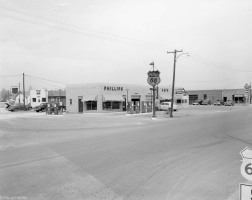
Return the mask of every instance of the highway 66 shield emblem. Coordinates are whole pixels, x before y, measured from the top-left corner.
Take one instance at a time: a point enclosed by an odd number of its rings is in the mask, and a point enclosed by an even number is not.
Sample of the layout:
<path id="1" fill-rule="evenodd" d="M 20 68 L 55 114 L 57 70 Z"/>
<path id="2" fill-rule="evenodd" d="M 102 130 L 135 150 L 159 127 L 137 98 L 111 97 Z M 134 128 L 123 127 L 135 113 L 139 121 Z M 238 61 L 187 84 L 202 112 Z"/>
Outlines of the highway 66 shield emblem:
<path id="1" fill-rule="evenodd" d="M 250 181 L 252 181 L 252 149 L 249 148 L 247 147 L 240 152 L 240 153 L 242 157 L 242 164 L 240 170 L 241 168 L 241 173 L 243 177 Z"/>

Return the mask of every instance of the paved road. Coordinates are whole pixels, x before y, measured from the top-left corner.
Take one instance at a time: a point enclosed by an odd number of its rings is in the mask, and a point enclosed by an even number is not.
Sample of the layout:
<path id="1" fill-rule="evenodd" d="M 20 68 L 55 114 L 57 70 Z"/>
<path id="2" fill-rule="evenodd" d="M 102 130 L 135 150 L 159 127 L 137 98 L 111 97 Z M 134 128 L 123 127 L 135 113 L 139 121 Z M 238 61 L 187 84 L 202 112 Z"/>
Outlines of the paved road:
<path id="1" fill-rule="evenodd" d="M 42 116 L 30 118 L 13 118 L 0 121 L 1 128 L 0 175 L 0 195 L 9 197 L 17 196 L 29 199 L 118 199 L 142 199 L 179 200 L 183 199 L 196 200 L 209 200 L 238 199 L 238 187 L 240 182 L 247 182 L 240 174 L 241 159 L 239 152 L 246 147 L 251 147 L 252 137 L 252 107 L 247 107 L 243 109 L 226 112 L 218 112 L 207 115 L 203 115 L 152 120 L 146 117 L 127 117 L 120 115 L 116 115 L 80 117 L 75 115 L 55 118 Z"/>

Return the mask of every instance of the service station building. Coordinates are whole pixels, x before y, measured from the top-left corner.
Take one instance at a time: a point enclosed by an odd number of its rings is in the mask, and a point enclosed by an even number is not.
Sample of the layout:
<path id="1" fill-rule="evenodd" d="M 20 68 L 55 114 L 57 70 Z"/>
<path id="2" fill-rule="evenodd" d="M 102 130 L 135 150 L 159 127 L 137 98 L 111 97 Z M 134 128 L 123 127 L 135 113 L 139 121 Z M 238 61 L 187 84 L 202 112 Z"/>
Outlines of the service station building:
<path id="1" fill-rule="evenodd" d="M 121 84 L 97 83 L 92 84 L 72 84 L 66 86 L 66 101 L 67 111 L 70 113 L 100 112 L 113 112 L 130 111 L 135 111 L 135 113 L 144 112 L 151 112 L 153 95 L 152 91 L 150 90 L 151 86 L 146 85 L 146 86 L 139 85 Z M 164 101 L 170 101 L 171 99 L 172 87 L 158 86 L 155 94 L 157 103 Z M 174 95 L 174 102 L 180 106 L 189 106 L 189 97 L 187 97 L 183 88 L 175 88 Z"/>

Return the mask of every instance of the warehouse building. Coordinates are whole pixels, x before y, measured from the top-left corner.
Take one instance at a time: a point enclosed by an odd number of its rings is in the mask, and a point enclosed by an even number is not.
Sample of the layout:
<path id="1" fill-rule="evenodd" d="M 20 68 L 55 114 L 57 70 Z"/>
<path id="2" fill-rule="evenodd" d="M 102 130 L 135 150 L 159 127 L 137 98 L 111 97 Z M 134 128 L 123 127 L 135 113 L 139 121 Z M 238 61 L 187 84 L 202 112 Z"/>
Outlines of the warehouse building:
<path id="1" fill-rule="evenodd" d="M 244 104 L 249 103 L 249 93 L 246 93 L 245 89 L 220 89 L 216 90 L 188 90 L 187 93 L 189 96 L 189 104 L 193 104 L 195 102 L 199 100 L 211 100 L 212 104 L 213 103 L 217 101 L 221 101 L 225 102 L 229 100 L 233 101 L 236 104 Z"/>
<path id="2" fill-rule="evenodd" d="M 72 84 L 66 86 L 66 101 L 67 111 L 71 113 L 100 112 L 118 112 L 125 111 L 131 109 L 141 112 L 145 112 L 150 111 L 152 103 L 152 91 L 150 90 L 151 86 L 145 85 L 147 86 L 124 84 L 95 83 L 93 84 Z M 172 91 L 170 87 L 159 86 L 156 95 L 156 102 L 168 101 L 171 100 L 171 91 Z M 183 88 L 175 88 L 175 102 L 180 106 L 185 106 L 189 105 L 189 101 L 188 96 L 186 96 Z"/>

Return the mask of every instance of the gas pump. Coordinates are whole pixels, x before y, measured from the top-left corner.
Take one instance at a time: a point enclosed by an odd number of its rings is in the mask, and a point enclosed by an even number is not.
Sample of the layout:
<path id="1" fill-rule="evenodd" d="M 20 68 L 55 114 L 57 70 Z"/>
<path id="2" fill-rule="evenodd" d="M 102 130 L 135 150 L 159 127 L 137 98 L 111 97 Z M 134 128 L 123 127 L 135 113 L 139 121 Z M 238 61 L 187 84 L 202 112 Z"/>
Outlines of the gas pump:
<path id="1" fill-rule="evenodd" d="M 47 114 L 51 115 L 52 113 L 52 109 L 51 104 L 48 103 L 47 106 Z"/>
<path id="2" fill-rule="evenodd" d="M 140 102 L 138 101 L 136 101 L 135 106 L 135 113 L 140 113 Z"/>
<path id="3" fill-rule="evenodd" d="M 58 108 L 57 104 L 54 104 L 54 115 L 58 115 Z"/>

